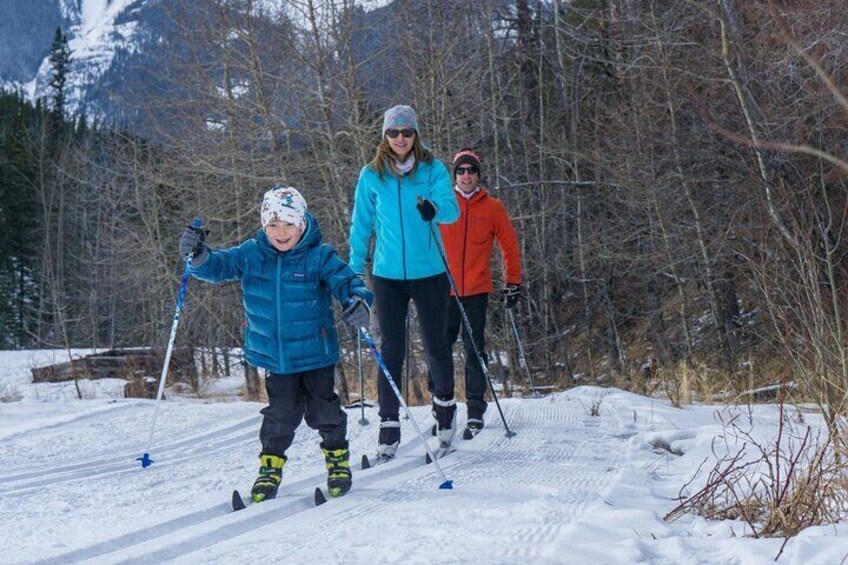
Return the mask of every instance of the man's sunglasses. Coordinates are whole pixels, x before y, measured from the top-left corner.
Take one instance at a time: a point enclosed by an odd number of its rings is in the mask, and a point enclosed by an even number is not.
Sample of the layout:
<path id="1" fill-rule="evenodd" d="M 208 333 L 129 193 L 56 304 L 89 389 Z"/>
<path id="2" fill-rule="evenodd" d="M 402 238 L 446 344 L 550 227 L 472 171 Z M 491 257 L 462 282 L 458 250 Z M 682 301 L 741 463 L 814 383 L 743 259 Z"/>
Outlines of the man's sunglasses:
<path id="1" fill-rule="evenodd" d="M 411 138 L 415 134 L 415 130 L 411 128 L 405 128 L 400 130 L 394 129 L 390 129 L 386 130 L 386 134 L 388 137 L 393 139 L 398 137 L 399 135 L 403 135 L 404 138 Z"/>
<path id="2" fill-rule="evenodd" d="M 467 174 L 472 174 L 476 175 L 480 171 L 475 167 L 472 166 L 468 167 L 456 167 L 456 176 L 461 176 Z"/>

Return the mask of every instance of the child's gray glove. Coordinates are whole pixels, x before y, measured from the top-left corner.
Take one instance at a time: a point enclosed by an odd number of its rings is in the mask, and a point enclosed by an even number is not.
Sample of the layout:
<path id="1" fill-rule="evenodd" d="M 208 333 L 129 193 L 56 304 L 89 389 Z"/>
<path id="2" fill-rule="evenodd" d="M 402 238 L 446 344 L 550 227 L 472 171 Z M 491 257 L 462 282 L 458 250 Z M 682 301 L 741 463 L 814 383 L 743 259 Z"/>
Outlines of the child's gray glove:
<path id="1" fill-rule="evenodd" d="M 371 312 L 366 300 L 359 296 L 355 296 L 350 299 L 347 306 L 343 312 L 343 318 L 345 322 L 354 328 L 358 332 L 361 327 L 368 329 L 370 325 L 370 318 Z"/>
<path id="2" fill-rule="evenodd" d="M 191 226 L 187 226 L 181 236 L 179 243 L 179 252 L 182 257 L 192 256 L 192 266 L 197 267 L 203 264 L 208 256 L 208 252 L 205 245 L 206 231 L 200 228 L 196 228 Z"/>

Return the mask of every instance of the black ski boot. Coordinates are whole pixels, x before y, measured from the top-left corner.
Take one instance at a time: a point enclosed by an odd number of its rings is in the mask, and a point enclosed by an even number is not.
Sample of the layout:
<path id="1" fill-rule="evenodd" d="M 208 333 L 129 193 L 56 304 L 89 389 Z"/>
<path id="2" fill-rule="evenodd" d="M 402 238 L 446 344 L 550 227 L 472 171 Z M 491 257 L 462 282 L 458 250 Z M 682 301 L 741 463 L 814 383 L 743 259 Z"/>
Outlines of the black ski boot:
<path id="1" fill-rule="evenodd" d="M 260 502 L 267 499 L 272 499 L 276 497 L 282 476 L 282 469 L 288 459 L 284 456 L 279 456 L 268 454 L 260 454 L 260 463 L 259 476 L 255 481 L 251 491 L 251 497 L 254 502 Z"/>
<path id="2" fill-rule="evenodd" d="M 381 420 L 376 458 L 376 463 L 380 464 L 394 459 L 400 442 L 400 422 L 396 419 L 389 418 Z"/>
<path id="3" fill-rule="evenodd" d="M 484 426 L 483 411 L 476 407 L 472 406 L 468 408 L 468 412 L 466 425 L 466 429 L 463 435 L 464 439 L 471 439 L 477 435 L 482 430 Z"/>
<path id="4" fill-rule="evenodd" d="M 450 445 L 456 433 L 456 404 L 455 399 L 441 399 L 437 396 L 433 396 L 432 405 L 432 413 L 436 421 L 436 434 L 442 447 Z"/>
<path id="5" fill-rule="evenodd" d="M 346 446 L 339 449 L 328 449 L 321 445 L 325 457 L 326 467 L 328 471 L 327 487 L 330 497 L 338 497 L 344 495 L 351 489 L 352 483 L 352 476 L 350 468 L 350 455 L 349 450 Z"/>

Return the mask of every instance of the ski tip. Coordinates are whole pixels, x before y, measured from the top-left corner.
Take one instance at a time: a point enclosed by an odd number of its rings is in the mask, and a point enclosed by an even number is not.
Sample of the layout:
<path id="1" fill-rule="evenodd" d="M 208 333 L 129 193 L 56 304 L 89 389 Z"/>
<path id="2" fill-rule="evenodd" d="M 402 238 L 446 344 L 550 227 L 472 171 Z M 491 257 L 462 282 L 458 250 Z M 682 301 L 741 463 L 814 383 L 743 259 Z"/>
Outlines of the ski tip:
<path id="1" fill-rule="evenodd" d="M 314 500 L 315 506 L 319 506 L 323 504 L 327 501 L 326 497 L 320 487 L 316 487 L 314 495 Z"/>
<path id="2" fill-rule="evenodd" d="M 452 490 L 453 488 L 453 481 L 451 480 L 446 480 L 446 481 L 441 484 L 440 483 L 439 489 L 444 490 Z"/>
<path id="3" fill-rule="evenodd" d="M 141 462 L 142 469 L 143 468 L 145 468 L 149 466 L 154 462 L 150 457 L 149 453 L 144 453 L 141 458 L 136 458 L 136 460 Z"/>
<path id="4" fill-rule="evenodd" d="M 371 465 L 369 460 L 366 454 L 363 454 L 361 460 L 361 469 L 363 470 L 371 468 Z"/>
<path id="5" fill-rule="evenodd" d="M 232 496 L 232 507 L 234 511 L 244 510 L 246 506 L 240 494 L 237 490 L 234 490 Z"/>
<path id="6" fill-rule="evenodd" d="M 429 453 L 428 452 L 425 456 L 425 464 L 428 464 L 432 463 L 432 459 Z"/>

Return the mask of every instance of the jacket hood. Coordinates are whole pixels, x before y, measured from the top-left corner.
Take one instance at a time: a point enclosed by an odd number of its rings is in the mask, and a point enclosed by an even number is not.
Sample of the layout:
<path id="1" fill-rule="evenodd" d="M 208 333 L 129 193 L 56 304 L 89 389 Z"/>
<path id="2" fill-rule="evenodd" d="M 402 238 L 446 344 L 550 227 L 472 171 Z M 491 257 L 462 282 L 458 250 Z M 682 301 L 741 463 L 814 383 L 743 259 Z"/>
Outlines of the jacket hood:
<path id="1" fill-rule="evenodd" d="M 275 254 L 282 254 L 294 257 L 301 255 L 310 249 L 321 244 L 323 237 L 319 225 L 313 216 L 308 212 L 305 213 L 306 228 L 302 234 L 299 242 L 290 251 L 281 252 L 272 245 L 263 229 L 258 230 L 256 238 L 260 248 L 264 253 Z"/>

